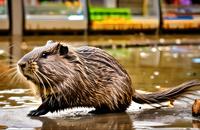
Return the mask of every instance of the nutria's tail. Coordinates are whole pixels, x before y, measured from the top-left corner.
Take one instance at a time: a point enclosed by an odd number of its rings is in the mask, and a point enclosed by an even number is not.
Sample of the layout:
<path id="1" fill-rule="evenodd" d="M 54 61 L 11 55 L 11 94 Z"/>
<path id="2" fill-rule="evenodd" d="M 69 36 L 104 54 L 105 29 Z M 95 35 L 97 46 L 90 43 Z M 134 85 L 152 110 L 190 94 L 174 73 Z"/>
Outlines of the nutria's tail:
<path id="1" fill-rule="evenodd" d="M 132 100 L 135 102 L 142 104 L 143 104 L 147 103 L 145 104 L 159 103 L 163 102 L 177 99 L 179 97 L 192 91 L 200 90 L 200 81 L 196 80 L 191 80 L 193 81 L 186 82 L 174 88 L 159 92 L 152 93 L 148 94 L 141 94 L 137 92 L 135 92 L 135 95 L 134 95 Z M 198 86 L 199 86 L 199 88 L 195 88 Z"/>

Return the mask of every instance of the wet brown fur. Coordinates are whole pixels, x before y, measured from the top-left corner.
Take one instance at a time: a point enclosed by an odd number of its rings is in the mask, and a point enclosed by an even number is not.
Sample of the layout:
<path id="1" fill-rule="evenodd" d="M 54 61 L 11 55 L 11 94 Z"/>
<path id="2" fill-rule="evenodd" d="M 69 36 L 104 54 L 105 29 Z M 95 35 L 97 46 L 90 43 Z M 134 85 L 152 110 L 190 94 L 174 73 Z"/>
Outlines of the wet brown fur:
<path id="1" fill-rule="evenodd" d="M 185 92 L 191 87 L 195 86 L 200 84 L 198 81 L 192 81 L 193 84 L 188 84 L 180 86 L 176 89 L 169 90 L 164 92 L 160 92 L 155 94 L 139 94 L 134 91 L 130 77 L 117 60 L 102 50 L 94 47 L 88 47 L 88 46 L 76 48 L 70 47 L 58 42 L 48 41 L 47 45 L 36 49 L 25 55 L 17 64 L 26 63 L 26 67 L 21 69 L 21 73 L 28 79 L 32 81 L 39 86 L 40 94 L 42 99 L 42 103 L 38 109 L 34 110 L 29 113 L 30 116 L 37 116 L 45 114 L 50 111 L 52 112 L 68 108 L 77 107 L 94 107 L 96 113 L 119 112 L 123 112 L 127 109 L 131 102 L 133 100 L 139 103 L 148 103 L 148 104 L 161 102 L 176 98 L 181 94 Z M 42 57 L 43 53 L 47 54 L 47 57 Z M 66 53 L 61 51 L 66 48 Z"/>

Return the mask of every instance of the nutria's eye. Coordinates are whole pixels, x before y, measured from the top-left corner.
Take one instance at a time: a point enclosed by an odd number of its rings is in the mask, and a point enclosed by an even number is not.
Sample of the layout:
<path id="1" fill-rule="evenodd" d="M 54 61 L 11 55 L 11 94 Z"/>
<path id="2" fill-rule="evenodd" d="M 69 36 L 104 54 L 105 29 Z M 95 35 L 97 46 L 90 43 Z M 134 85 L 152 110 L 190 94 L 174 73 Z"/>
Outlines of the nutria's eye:
<path id="1" fill-rule="evenodd" d="M 48 52 L 43 52 L 41 56 L 43 58 L 47 58 L 50 53 Z"/>

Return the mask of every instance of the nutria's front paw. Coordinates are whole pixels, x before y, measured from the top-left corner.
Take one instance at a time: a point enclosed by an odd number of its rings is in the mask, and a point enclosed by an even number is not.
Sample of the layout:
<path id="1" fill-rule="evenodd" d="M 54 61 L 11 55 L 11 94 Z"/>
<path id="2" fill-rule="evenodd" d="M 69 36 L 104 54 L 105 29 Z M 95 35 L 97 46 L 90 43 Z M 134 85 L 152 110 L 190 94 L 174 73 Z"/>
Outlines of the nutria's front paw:
<path id="1" fill-rule="evenodd" d="M 29 112 L 28 116 L 38 116 L 43 115 L 47 113 L 48 113 L 48 111 L 44 109 L 40 110 L 36 110 L 38 109 L 34 110 L 33 110 Z"/>

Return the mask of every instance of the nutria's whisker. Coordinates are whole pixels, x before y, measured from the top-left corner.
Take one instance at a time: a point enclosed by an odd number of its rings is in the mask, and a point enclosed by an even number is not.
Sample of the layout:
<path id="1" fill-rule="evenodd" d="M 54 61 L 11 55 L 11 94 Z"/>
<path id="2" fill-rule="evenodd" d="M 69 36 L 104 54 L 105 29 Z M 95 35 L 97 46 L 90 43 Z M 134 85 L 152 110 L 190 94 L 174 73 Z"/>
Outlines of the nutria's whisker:
<path id="1" fill-rule="evenodd" d="M 40 71 L 36 71 L 37 74 L 37 72 L 46 80 L 49 85 L 50 89 L 53 94 L 55 98 L 56 100 L 57 98 L 57 96 L 56 96 L 52 86 L 49 82 L 47 78 L 46 78 L 40 73 L 39 72 Z M 38 76 L 39 76 L 39 75 L 38 74 Z"/>
<path id="2" fill-rule="evenodd" d="M 13 71 L 16 71 L 16 67 L 12 68 L 10 68 L 10 69 L 0 74 L 0 77 L 4 76 Z"/>
<path id="3" fill-rule="evenodd" d="M 5 75 L 9 77 L 7 78 L 9 78 L 11 83 L 13 83 L 12 79 L 13 80 L 14 79 L 17 72 L 18 71 L 15 71 L 11 72 L 7 75 Z"/>
<path id="4" fill-rule="evenodd" d="M 21 76 L 19 74 L 17 70 L 14 71 L 8 74 L 8 78 L 10 78 L 10 83 L 21 83 L 23 80 Z"/>
<path id="5" fill-rule="evenodd" d="M 20 83 L 24 82 L 24 77 L 23 79 L 22 74 L 21 76 L 17 69 L 17 66 L 14 67 L 9 70 L 12 70 L 7 73 L 9 74 L 6 73 L 8 77 L 9 79 L 10 77 L 10 83 Z"/>
<path id="6" fill-rule="evenodd" d="M 60 89 L 60 87 L 51 79 L 43 74 L 42 72 L 39 71 L 37 71 L 39 74 L 41 74 L 46 80 L 48 82 L 49 85 L 52 85 L 49 83 L 49 81 L 53 82 L 53 83 L 56 87 L 55 87 L 59 92 L 61 92 L 62 95 L 63 95 L 63 97 L 65 100 L 68 103 L 66 96 L 64 95 L 63 91 Z M 50 80 L 48 81 L 48 80 Z"/>
<path id="7" fill-rule="evenodd" d="M 12 73 L 12 77 L 11 78 L 10 83 L 15 83 L 17 81 L 18 83 L 19 80 L 17 71 L 16 71 Z"/>
<path id="8" fill-rule="evenodd" d="M 14 69 L 11 71 L 9 71 L 8 75 L 6 72 L 7 75 L 6 76 L 10 77 L 14 75 L 16 72 L 17 74 L 17 69 L 16 68 Z"/>
<path id="9" fill-rule="evenodd" d="M 34 75 L 35 75 L 39 82 L 40 83 L 42 83 L 38 85 L 41 85 L 42 84 L 43 89 L 43 93 L 46 98 L 47 94 L 46 88 L 43 81 L 36 72 L 32 71 Z"/>
<path id="10" fill-rule="evenodd" d="M 31 79 L 35 81 L 34 82 L 40 83 L 39 79 L 38 78 L 33 72 L 34 71 L 31 71 L 34 79 Z M 41 92 L 39 88 L 39 90 L 36 88 L 32 88 L 34 92 L 34 94 L 36 94 L 40 93 L 41 94 L 40 92 Z M 39 87 L 40 87 L 40 84 L 37 84 L 36 87 Z M 43 95 L 39 95 L 41 96 Z M 34 87 L 35 87 L 35 86 L 34 85 Z M 39 85 L 39 86 L 38 86 L 38 85 Z"/>
<path id="11" fill-rule="evenodd" d="M 15 63 L 10 65 L 8 66 L 10 67 L 17 67 L 17 63 Z"/>
<path id="12" fill-rule="evenodd" d="M 54 91 L 53 88 L 49 82 L 44 76 L 40 74 L 47 82 L 48 83 L 50 88 L 50 93 L 51 91 L 54 96 L 56 100 L 57 98 L 57 96 L 56 96 Z M 36 73 L 40 71 L 36 71 L 35 74 L 37 74 L 38 78 L 39 76 L 40 78 L 45 89 L 46 89 L 46 85 L 45 87 L 44 82 L 42 79 L 39 75 L 39 74 Z M 45 92 L 44 94 L 46 95 Z"/>
<path id="13" fill-rule="evenodd" d="M 53 87 L 49 81 L 44 74 L 42 74 L 39 70 L 35 72 L 39 74 L 47 81 L 47 82 L 49 86 L 49 87 L 53 88 Z"/>

